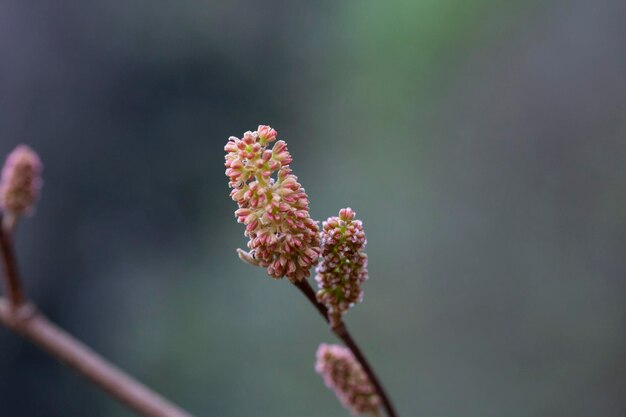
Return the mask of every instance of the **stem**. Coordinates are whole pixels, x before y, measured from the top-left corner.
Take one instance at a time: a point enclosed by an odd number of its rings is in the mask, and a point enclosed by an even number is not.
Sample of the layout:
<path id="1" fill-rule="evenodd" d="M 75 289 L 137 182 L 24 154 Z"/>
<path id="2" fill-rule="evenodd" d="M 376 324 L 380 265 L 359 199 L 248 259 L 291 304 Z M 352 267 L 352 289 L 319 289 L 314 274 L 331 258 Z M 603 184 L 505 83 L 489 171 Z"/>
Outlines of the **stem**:
<path id="1" fill-rule="evenodd" d="M 380 395 L 384 407 L 389 417 L 397 417 L 395 409 L 381 383 L 374 371 L 362 352 L 355 340 L 353 339 L 344 323 L 341 323 L 340 325 L 333 328 L 333 332 L 341 339 L 352 352 L 355 357 L 359 362 Z"/>
<path id="2" fill-rule="evenodd" d="M 139 414 L 146 417 L 192 417 L 186 412 L 143 385 L 104 359 L 96 353 L 48 320 L 30 304 L 23 304 L 17 308 L 11 307 L 7 300 L 0 298 L 0 321 L 10 329 L 20 334 L 33 343 L 38 346 L 63 363 L 72 368 L 97 386 L 117 399 Z"/>
<path id="3" fill-rule="evenodd" d="M 17 308 L 25 303 L 25 298 L 20 278 L 10 232 L 13 227 L 11 224 L 11 229 L 3 227 L 3 220 L 0 216 L 0 247 L 1 255 L 4 261 L 5 283 L 6 288 L 11 307 L 13 308 Z"/>
<path id="4" fill-rule="evenodd" d="M 2 228 L 3 219 L 0 215 L 0 255 L 3 261 L 8 300 L 0 297 L 0 322 L 13 331 L 23 336 L 46 351 L 52 356 L 70 367 L 100 388 L 144 417 L 192 417 L 188 413 L 151 390 L 103 358 L 88 347 L 55 325 L 38 312 L 34 306 L 25 302 L 26 298 L 22 289 L 19 272 L 10 234 L 15 224 Z"/>
<path id="5" fill-rule="evenodd" d="M 358 361 L 377 391 L 380 396 L 388 417 L 398 417 L 393 405 L 382 384 L 356 342 L 350 334 L 345 324 L 342 321 L 340 324 L 332 328 L 333 333 L 343 341 L 353 354 Z M 293 284 L 298 288 L 320 313 L 327 323 L 329 322 L 328 313 L 326 306 L 318 302 L 315 293 L 313 289 L 307 280 L 304 279 Z"/>
<path id="6" fill-rule="evenodd" d="M 313 305 L 318 311 L 323 318 L 327 323 L 330 323 L 328 315 L 328 311 L 326 306 L 318 302 L 315 292 L 309 283 L 306 279 L 301 279 L 303 280 L 292 282 L 305 296 Z"/>

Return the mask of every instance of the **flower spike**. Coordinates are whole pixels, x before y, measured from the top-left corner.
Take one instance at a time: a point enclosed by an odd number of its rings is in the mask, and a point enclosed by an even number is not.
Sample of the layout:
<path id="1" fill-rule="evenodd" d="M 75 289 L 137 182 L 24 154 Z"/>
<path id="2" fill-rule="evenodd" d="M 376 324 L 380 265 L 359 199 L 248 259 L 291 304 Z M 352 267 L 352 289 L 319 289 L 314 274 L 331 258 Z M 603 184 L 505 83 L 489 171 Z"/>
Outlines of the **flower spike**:
<path id="1" fill-rule="evenodd" d="M 292 159 L 285 142 L 281 140 L 276 141 L 277 132 L 269 126 L 262 125 L 254 132 L 245 132 L 242 138 L 230 137 L 224 149 L 227 153 L 225 157 L 226 174 L 229 178 L 232 199 L 238 203 L 239 208 L 235 213 L 237 220 L 246 226 L 245 235 L 249 238 L 248 247 L 251 251 L 238 250 L 239 257 L 248 263 L 266 268 L 269 275 L 275 278 L 287 277 L 294 282 L 299 281 L 309 276 L 311 266 L 316 265 L 320 252 L 320 248 L 317 223 L 310 218 L 308 196 L 291 171 L 290 166 Z M 268 146 L 275 141 L 271 150 Z"/>
<path id="2" fill-rule="evenodd" d="M 331 217 L 323 223 L 323 229 L 321 233 L 322 259 L 316 270 L 316 279 L 318 286 L 317 299 L 328 308 L 331 325 L 336 326 L 341 322 L 342 315 L 353 305 L 362 300 L 363 296 L 362 283 L 368 279 L 367 263 L 368 259 L 363 250 L 367 242 L 361 220 L 355 220 L 355 212 L 350 208 L 340 209 L 339 216 Z"/>
<path id="3" fill-rule="evenodd" d="M 348 348 L 338 345 L 321 344 L 317 351 L 315 369 L 322 377 L 327 387 L 334 391 L 340 401 L 354 416 L 369 413 L 378 416 L 381 400 L 372 384 L 358 362 Z"/>

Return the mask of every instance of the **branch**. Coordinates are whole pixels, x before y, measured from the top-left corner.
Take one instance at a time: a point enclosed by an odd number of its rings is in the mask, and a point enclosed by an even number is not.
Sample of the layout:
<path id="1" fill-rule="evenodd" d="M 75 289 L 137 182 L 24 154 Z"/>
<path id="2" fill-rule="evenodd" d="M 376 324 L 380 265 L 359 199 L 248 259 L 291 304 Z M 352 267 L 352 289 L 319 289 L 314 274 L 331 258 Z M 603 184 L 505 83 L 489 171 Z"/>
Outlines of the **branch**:
<path id="1" fill-rule="evenodd" d="M 192 417 L 186 412 L 143 385 L 104 359 L 85 345 L 58 327 L 41 314 L 31 304 L 24 304 L 14 309 L 5 299 L 0 298 L 0 320 L 5 326 L 24 337 L 48 353 L 80 374 L 100 388 L 114 397 L 142 416 L 151 417 Z"/>
<path id="2" fill-rule="evenodd" d="M 323 318 L 327 323 L 330 323 L 327 307 L 323 304 L 318 302 L 316 295 L 313 289 L 309 283 L 306 279 L 303 279 L 298 281 L 292 282 L 305 296 L 318 311 Z"/>
<path id="3" fill-rule="evenodd" d="M 10 216 L 0 216 L 0 249 L 4 266 L 5 286 L 11 306 L 12 308 L 16 308 L 25 303 L 25 298 L 20 278 L 15 255 L 12 243 L 11 232 L 14 227 L 14 222 L 5 229 L 3 226 L 3 217 L 6 221 Z"/>
<path id="4" fill-rule="evenodd" d="M 5 269 L 5 282 L 9 300 L 0 297 L 0 322 L 13 331 L 21 335 L 45 351 L 83 376 L 97 386 L 144 417 L 193 417 L 188 413 L 151 390 L 103 358 L 88 347 L 58 327 L 37 311 L 33 305 L 25 302 L 25 297 L 22 290 L 18 267 L 9 232 L 0 226 L 0 249 Z"/>
<path id="5" fill-rule="evenodd" d="M 388 417 L 397 417 L 397 414 L 391 401 L 380 381 L 369 363 L 363 354 L 355 340 L 351 336 L 345 324 L 342 321 L 339 325 L 332 328 L 333 333 L 342 340 L 351 351 L 360 364 L 380 396 Z M 298 288 L 320 313 L 327 323 L 329 322 L 328 313 L 326 306 L 318 302 L 314 291 L 309 282 L 305 279 L 293 283 Z"/>

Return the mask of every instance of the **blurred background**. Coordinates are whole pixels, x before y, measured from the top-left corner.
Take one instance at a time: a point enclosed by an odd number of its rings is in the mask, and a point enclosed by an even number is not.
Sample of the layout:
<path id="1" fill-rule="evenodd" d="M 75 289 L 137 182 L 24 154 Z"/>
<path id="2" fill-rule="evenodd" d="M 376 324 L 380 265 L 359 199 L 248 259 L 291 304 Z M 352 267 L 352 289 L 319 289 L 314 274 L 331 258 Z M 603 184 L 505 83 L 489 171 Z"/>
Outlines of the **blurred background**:
<path id="1" fill-rule="evenodd" d="M 346 320 L 387 387 L 403 417 L 626 416 L 626 262 L 626 3 L 622 0 L 522 1 L 487 0 L 319 1 L 60 1 L 0 1 L 0 155 L 25 142 L 39 152 L 45 164 L 43 195 L 34 217 L 19 224 L 18 254 L 29 295 L 54 321 L 155 389 L 199 416 L 327 417 L 348 415 L 312 368 L 318 343 L 336 341 L 312 308 L 293 287 L 239 261 L 234 250 L 245 245 L 242 226 L 236 223 L 222 163 L 227 138 L 268 122 L 288 141 L 295 171 L 310 196 L 312 216 L 320 221 L 349 205 L 364 222 L 369 241 L 370 279 L 365 286 L 365 301 L 349 312 Z M 133 414 L 28 343 L 0 327 L 0 417 L 121 417 Z"/>

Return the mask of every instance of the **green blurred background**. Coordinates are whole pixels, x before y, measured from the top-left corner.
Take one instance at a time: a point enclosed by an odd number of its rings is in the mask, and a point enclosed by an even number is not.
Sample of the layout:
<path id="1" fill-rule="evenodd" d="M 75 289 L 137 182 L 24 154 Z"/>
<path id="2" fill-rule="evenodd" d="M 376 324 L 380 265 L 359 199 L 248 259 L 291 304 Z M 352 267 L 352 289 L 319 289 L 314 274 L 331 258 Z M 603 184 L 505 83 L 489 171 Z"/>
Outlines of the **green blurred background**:
<path id="1" fill-rule="evenodd" d="M 365 285 L 365 301 L 347 314 L 348 323 L 383 380 L 403 417 L 626 416 L 626 263 L 626 3 L 622 0 L 522 1 L 491 0 L 317 1 L 40 1 L 8 0 L 0 2 L 0 152 L 4 155 L 20 142 L 39 150 L 45 165 L 43 195 L 35 217 L 20 224 L 17 249 L 29 294 L 47 315 L 103 354 L 198 416 L 321 417 L 348 415 L 312 369 L 318 343 L 335 341 L 316 313 L 293 287 L 239 261 L 233 249 L 244 246 L 243 227 L 235 222 L 223 165 L 223 147 L 228 137 L 270 123 L 288 143 L 294 159 L 293 168 L 310 196 L 312 216 L 320 221 L 349 205 L 364 222 L 369 241 L 370 279 Z M 130 417 L 128 411 L 16 336 L 0 328 L 0 417 Z"/>

